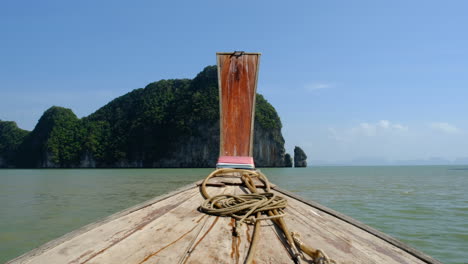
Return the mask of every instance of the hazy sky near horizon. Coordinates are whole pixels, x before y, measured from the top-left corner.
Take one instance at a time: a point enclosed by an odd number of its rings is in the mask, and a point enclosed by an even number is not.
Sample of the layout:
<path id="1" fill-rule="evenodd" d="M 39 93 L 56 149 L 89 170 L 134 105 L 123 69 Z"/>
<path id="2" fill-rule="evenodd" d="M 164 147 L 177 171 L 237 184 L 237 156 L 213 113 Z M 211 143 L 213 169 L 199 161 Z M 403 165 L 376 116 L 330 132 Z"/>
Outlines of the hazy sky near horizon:
<path id="1" fill-rule="evenodd" d="M 70 108 L 80 117 L 87 116 L 114 98 L 158 80 L 174 78 L 192 78 L 207 65 L 215 65 L 215 52 L 241 50 L 262 53 L 258 89 L 277 110 L 282 120 L 287 152 L 291 153 L 295 145 L 302 146 L 311 160 L 334 162 L 371 158 L 390 160 L 407 160 L 437 157 L 451 160 L 468 156 L 468 32 L 468 1 L 358 1 L 130 1 L 18 1 L 2 0 L 0 6 L 0 119 L 16 121 L 21 128 L 32 130 L 44 111 L 54 105 Z"/>

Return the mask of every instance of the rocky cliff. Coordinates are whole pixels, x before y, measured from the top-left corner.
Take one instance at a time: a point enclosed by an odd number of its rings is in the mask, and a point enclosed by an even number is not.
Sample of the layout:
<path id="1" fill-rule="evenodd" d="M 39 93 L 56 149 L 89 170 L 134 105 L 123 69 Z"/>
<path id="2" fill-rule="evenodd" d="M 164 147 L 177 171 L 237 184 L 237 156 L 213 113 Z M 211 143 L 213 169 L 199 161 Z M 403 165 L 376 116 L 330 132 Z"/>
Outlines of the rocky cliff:
<path id="1" fill-rule="evenodd" d="M 307 156 L 303 150 L 300 147 L 296 146 L 295 145 L 294 152 L 294 166 L 297 167 L 307 167 Z"/>
<path id="2" fill-rule="evenodd" d="M 219 112 L 217 71 L 215 66 L 208 66 L 193 79 L 162 80 L 133 91 L 115 99 L 89 116 L 80 119 L 69 109 L 53 106 L 45 112 L 32 132 L 22 132 L 16 131 L 14 143 L 0 152 L 1 166 L 54 168 L 59 167 L 214 167 L 219 153 Z M 276 167 L 285 165 L 284 140 L 281 133 L 281 122 L 275 110 L 261 95 L 257 95 L 256 104 L 254 148 L 254 157 L 257 167 Z M 0 129 L 0 138 L 3 133 Z"/>
<path id="3" fill-rule="evenodd" d="M 290 154 L 286 153 L 288 154 L 285 154 L 285 163 L 284 167 L 293 167 L 293 162 L 291 157 Z"/>

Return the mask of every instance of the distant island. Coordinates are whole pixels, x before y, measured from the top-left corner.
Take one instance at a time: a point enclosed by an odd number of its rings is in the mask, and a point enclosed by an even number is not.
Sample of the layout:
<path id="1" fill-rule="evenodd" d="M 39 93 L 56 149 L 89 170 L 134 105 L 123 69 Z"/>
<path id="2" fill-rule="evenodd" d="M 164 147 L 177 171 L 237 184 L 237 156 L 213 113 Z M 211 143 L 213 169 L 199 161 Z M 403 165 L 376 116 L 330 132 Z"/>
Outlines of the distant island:
<path id="1" fill-rule="evenodd" d="M 12 121 L 0 121 L 0 167 L 27 168 L 104 168 L 109 167 L 134 168 L 145 167 L 168 168 L 201 167 L 214 167 L 219 153 L 219 111 L 217 70 L 216 66 L 208 66 L 193 79 L 179 79 L 163 80 L 149 84 L 144 88 L 136 89 L 113 100 L 90 115 L 79 119 L 71 109 L 54 106 L 45 111 L 32 132 L 21 129 Z M 283 136 L 281 132 L 282 124 L 274 107 L 261 95 L 257 93 L 256 102 L 254 151 L 254 159 L 258 167 L 279 167 L 292 166 L 291 156 L 285 153 Z"/>

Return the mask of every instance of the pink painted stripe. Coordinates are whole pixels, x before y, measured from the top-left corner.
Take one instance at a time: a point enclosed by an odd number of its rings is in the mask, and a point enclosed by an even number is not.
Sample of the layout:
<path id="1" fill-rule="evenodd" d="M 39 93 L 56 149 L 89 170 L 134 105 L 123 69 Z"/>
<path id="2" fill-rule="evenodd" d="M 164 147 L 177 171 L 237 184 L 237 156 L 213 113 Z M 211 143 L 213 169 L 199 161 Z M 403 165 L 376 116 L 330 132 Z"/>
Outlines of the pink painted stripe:
<path id="1" fill-rule="evenodd" d="M 254 162 L 253 157 L 245 156 L 220 156 L 218 159 L 218 163 L 240 164 L 249 164 L 254 165 Z"/>

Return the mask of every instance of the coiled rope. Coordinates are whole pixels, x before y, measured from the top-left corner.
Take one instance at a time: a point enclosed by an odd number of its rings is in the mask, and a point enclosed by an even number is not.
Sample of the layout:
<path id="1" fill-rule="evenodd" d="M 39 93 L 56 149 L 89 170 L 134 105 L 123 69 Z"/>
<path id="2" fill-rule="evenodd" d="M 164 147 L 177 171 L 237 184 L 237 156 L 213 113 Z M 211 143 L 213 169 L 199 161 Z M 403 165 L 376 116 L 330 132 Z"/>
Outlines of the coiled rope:
<path id="1" fill-rule="evenodd" d="M 295 263 L 301 263 L 301 259 L 302 253 L 309 255 L 315 264 L 330 264 L 336 262 L 328 257 L 322 250 L 313 248 L 304 244 L 300 239 L 299 233 L 294 232 L 290 232 L 283 218 L 285 215 L 284 210 L 288 204 L 286 199 L 271 192 L 271 186 L 266 176 L 259 171 L 255 170 L 232 169 L 218 169 L 207 176 L 200 186 L 200 191 L 205 199 L 200 206 L 200 210 L 211 215 L 230 217 L 236 219 L 236 224 L 233 231 L 234 236 L 238 236 L 241 227 L 243 223 L 250 224 L 254 224 L 254 230 L 249 250 L 245 262 L 247 264 L 252 263 L 259 239 L 260 221 L 265 220 L 272 220 L 283 232 L 289 245 L 291 255 Z M 206 186 L 209 180 L 214 177 L 227 174 L 239 174 L 243 184 L 248 188 L 251 193 L 238 195 L 222 194 L 211 197 L 206 190 Z M 264 192 L 259 193 L 253 180 L 255 178 L 259 179 L 264 185 Z"/>

